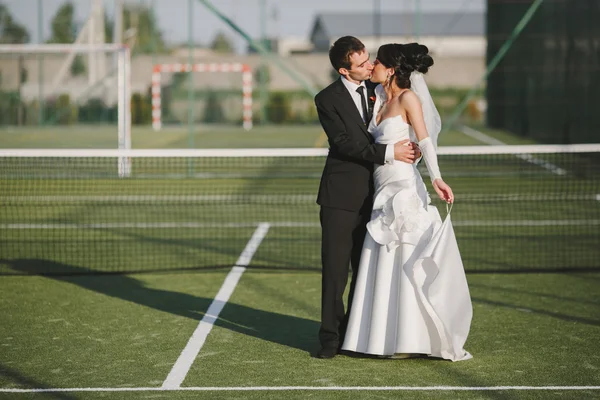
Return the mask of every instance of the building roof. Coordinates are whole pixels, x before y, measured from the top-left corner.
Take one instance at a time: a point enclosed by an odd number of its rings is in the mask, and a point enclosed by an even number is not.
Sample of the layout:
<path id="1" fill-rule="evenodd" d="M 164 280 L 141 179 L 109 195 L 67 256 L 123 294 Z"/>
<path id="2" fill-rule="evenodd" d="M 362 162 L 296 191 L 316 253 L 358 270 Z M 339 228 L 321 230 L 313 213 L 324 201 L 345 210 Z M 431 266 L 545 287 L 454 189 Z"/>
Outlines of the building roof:
<path id="1" fill-rule="evenodd" d="M 388 13 L 380 15 L 379 36 L 413 36 L 417 34 L 417 27 L 419 36 L 485 36 L 485 12 L 471 12 L 469 13 L 421 13 L 420 18 L 420 25 L 416 13 Z M 378 33 L 374 29 L 375 16 L 370 13 L 324 13 L 317 15 L 313 25 L 311 36 L 320 28 L 329 38 L 335 38 L 347 35 L 351 35 L 359 37 L 374 36 Z"/>

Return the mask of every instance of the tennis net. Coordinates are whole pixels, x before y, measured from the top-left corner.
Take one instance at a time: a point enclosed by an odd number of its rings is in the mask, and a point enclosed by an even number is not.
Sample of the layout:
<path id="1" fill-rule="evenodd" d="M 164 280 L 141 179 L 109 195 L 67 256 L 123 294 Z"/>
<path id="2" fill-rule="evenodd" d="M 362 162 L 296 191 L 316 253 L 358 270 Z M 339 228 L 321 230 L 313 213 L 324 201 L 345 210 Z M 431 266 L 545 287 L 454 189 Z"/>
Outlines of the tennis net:
<path id="1" fill-rule="evenodd" d="M 261 240 L 255 244 L 249 266 L 288 269 L 320 269 L 320 230 L 316 195 L 327 149 L 139 150 L 0 150 L 0 274 L 26 273 L 69 274 L 110 272 L 115 273 L 211 268 L 235 265 L 258 228 L 264 230 Z M 456 198 L 452 219 L 467 272 L 597 269 L 600 263 L 600 145 L 537 145 L 533 146 L 491 146 L 441 147 L 438 153 L 444 179 L 452 186 Z M 434 199 L 441 214 L 445 216 L 445 206 Z M 124 162 L 128 167 L 123 175 Z"/>

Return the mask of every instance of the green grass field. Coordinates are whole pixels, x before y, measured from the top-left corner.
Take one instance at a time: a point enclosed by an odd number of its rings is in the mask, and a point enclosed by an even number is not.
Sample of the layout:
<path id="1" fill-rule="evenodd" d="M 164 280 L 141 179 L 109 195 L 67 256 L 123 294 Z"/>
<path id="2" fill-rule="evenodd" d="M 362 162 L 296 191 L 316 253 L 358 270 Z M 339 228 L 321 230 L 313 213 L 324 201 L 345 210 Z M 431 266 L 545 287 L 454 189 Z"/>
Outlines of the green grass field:
<path id="1" fill-rule="evenodd" d="M 319 319 L 320 275 L 312 272 L 263 272 L 250 270 L 245 273 L 183 380 L 182 388 L 239 388 L 228 391 L 175 391 L 105 392 L 98 389 L 88 392 L 38 393 L 0 393 L 3 398 L 56 398 L 60 399 L 131 398 L 320 398 L 497 399 L 592 399 L 598 397 L 600 384 L 600 346 L 597 340 L 600 330 L 600 274 L 468 274 L 474 309 L 474 320 L 466 346 L 475 359 L 458 363 L 426 359 L 388 360 L 339 356 L 332 360 L 320 360 L 310 356 L 319 348 L 316 337 Z M 0 389 L 21 388 L 160 388 L 227 275 L 225 270 L 186 273 L 98 276 L 46 277 L 26 276 L 4 277 L 0 282 L 2 290 L 0 336 Z M 377 387 L 455 387 L 455 391 L 423 390 L 346 391 L 341 388 L 358 386 Z M 263 390 L 243 391 L 239 387 L 282 387 L 339 387 L 333 391 L 299 390 L 279 392 Z M 535 386 L 538 390 L 457 390 L 461 388 L 488 388 L 496 386 Z M 573 390 L 544 388 L 557 386 L 592 386 L 596 388 Z"/>
<path id="2" fill-rule="evenodd" d="M 600 244 L 599 160 L 595 155 L 563 157 L 536 154 L 535 161 L 510 156 L 440 157 L 440 166 L 458 199 L 451 214 L 468 277 L 474 309 L 472 328 L 466 347 L 475 359 L 458 363 L 427 359 L 391 360 L 343 356 L 330 360 L 316 359 L 320 298 L 318 207 L 314 203 L 323 158 L 281 159 L 133 160 L 131 178 L 118 178 L 116 160 L 0 159 L 0 398 L 96 399 L 165 398 L 181 399 L 268 398 L 544 399 L 591 399 L 600 397 Z M 194 137 L 195 148 L 323 147 L 320 127 L 272 127 L 245 132 L 231 127 L 198 127 Z M 1 148 L 116 148 L 116 133 L 108 127 L 72 127 L 65 129 L 17 129 L 0 131 Z M 160 390 L 188 343 L 203 317 L 215 324 L 184 371 L 180 389 Z M 180 127 L 157 133 L 145 128 L 133 131 L 133 148 L 188 148 L 188 131 Z M 269 223 L 268 232 L 252 252 L 252 261 L 227 301 L 217 297 L 232 266 L 240 259 L 260 223 Z M 482 143 L 456 130 L 441 138 L 440 145 L 473 145 Z M 500 132 L 485 131 L 492 138 L 515 144 L 524 142 Z M 224 305 L 218 319 L 210 304 Z M 117 275 L 98 275 L 93 272 L 125 272 Z M 348 390 L 360 386 L 379 390 Z"/>

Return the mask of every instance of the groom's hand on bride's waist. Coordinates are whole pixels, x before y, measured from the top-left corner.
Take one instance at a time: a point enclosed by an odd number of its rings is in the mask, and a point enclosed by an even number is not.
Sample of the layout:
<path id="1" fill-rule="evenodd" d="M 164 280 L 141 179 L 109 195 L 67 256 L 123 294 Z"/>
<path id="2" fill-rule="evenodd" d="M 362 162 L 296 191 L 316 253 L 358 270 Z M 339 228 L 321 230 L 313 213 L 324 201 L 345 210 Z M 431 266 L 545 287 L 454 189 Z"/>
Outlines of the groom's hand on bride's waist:
<path id="1" fill-rule="evenodd" d="M 415 152 L 415 161 L 420 159 L 422 155 L 421 151 L 417 143 L 413 142 L 410 142 L 410 143 L 413 148 Z"/>
<path id="2" fill-rule="evenodd" d="M 415 142 L 411 142 L 407 139 L 394 143 L 394 159 L 400 161 L 408 163 L 414 163 L 416 159 L 420 158 L 421 152 Z"/>

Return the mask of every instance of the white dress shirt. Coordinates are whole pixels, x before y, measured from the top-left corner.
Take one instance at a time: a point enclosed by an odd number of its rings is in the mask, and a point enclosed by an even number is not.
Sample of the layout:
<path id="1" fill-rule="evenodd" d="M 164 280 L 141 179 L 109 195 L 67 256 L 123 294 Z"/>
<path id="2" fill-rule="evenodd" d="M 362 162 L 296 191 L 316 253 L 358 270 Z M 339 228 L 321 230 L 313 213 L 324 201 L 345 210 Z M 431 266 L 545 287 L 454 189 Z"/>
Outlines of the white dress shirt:
<path id="1" fill-rule="evenodd" d="M 364 87 L 365 100 L 368 105 L 368 95 L 366 86 L 363 80 L 359 85 L 349 81 L 345 76 L 341 76 L 342 82 L 348 91 L 352 98 L 356 107 L 359 112 L 362 119 L 368 126 L 368 122 L 366 121 L 366 117 L 363 112 L 360 93 L 357 92 L 358 87 Z M 394 145 L 386 145 L 385 159 L 385 163 L 389 164 L 393 163 L 394 159 Z"/>

